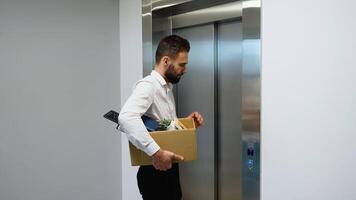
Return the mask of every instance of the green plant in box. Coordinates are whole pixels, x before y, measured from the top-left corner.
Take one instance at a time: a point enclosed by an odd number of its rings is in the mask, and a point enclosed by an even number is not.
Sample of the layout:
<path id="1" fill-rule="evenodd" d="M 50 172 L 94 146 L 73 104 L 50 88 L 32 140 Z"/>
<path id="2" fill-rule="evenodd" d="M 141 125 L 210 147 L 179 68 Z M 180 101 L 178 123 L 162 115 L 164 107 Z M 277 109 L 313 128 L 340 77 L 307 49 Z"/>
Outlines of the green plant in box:
<path id="1" fill-rule="evenodd" d="M 163 131 L 167 130 L 171 123 L 171 120 L 167 119 L 161 119 L 163 120 L 159 120 L 159 124 L 156 130 L 157 131 Z"/>

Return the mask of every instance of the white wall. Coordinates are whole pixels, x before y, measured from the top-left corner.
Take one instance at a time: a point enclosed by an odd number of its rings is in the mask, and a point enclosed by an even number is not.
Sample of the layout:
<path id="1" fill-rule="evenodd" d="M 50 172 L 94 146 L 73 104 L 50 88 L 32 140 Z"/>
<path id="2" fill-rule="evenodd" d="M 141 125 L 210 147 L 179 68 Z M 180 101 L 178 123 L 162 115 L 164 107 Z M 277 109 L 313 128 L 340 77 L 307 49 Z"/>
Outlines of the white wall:
<path id="1" fill-rule="evenodd" d="M 135 82 L 142 78 L 143 74 L 142 47 L 142 29 L 141 6 L 141 0 L 120 0 L 120 71 L 120 77 L 121 105 L 123 105 L 132 92 Z M 133 166 L 132 168 L 129 153 L 128 141 L 126 135 L 122 135 L 122 145 L 121 143 L 122 151 L 122 200 L 135 200 L 142 199 L 138 190 L 136 176 L 138 168 Z"/>
<path id="2" fill-rule="evenodd" d="M 120 108 L 119 81 L 119 27 L 118 22 L 119 0 L 0 0 L 0 200 L 105 200 L 121 199 L 121 181 L 120 138 L 114 128 L 113 124 L 105 120 L 102 116 L 107 110 Z"/>
<path id="3" fill-rule="evenodd" d="M 264 0 L 262 4 L 262 139 L 262 200 L 322 200 L 351 200 L 356 199 L 355 181 L 356 177 L 354 170 L 356 166 L 356 78 L 356 62 L 355 58 L 356 46 L 356 34 L 355 17 L 356 2 L 351 0 L 327 1 L 320 0 L 308 1 L 274 0 Z"/>

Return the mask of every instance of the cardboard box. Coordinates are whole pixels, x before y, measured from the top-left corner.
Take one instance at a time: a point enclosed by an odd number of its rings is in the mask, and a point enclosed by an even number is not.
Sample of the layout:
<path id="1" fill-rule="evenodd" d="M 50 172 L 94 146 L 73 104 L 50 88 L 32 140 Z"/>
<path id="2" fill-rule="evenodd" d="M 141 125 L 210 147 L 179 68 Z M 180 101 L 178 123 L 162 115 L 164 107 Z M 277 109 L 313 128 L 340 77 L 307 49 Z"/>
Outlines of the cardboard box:
<path id="1" fill-rule="evenodd" d="M 178 120 L 188 129 L 168 131 L 160 131 L 150 132 L 150 135 L 161 148 L 161 149 L 170 151 L 175 153 L 184 157 L 184 162 L 192 161 L 197 159 L 197 152 L 196 131 L 195 124 L 193 119 L 189 118 L 182 118 Z M 152 165 L 152 159 L 144 152 L 138 149 L 130 143 L 129 146 L 130 150 L 131 162 L 132 166 Z"/>

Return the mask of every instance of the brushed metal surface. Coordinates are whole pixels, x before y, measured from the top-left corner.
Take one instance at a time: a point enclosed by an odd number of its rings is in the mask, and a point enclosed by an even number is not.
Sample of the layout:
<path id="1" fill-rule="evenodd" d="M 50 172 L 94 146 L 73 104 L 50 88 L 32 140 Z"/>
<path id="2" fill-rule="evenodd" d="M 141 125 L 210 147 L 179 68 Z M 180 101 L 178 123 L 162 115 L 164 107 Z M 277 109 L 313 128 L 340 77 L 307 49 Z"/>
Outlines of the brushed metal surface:
<path id="1" fill-rule="evenodd" d="M 243 182 L 242 192 L 244 200 L 256 200 L 260 199 L 260 103 L 261 105 L 260 65 L 261 56 L 260 51 L 260 1 L 258 0 L 243 1 L 243 66 L 242 89 L 242 134 L 243 146 L 242 157 L 243 161 L 242 170 L 242 184 Z M 250 156 L 246 154 L 250 152 Z"/>
<path id="2" fill-rule="evenodd" d="M 219 177 L 219 182 L 218 186 L 219 192 L 219 199 L 224 200 L 241 200 L 242 198 L 241 178 L 242 160 L 242 145 L 241 134 L 242 128 L 241 115 L 242 93 L 241 89 L 242 69 L 242 25 L 241 21 L 236 21 L 234 22 L 222 23 L 218 25 L 218 54 L 219 88 L 219 96 L 219 119 L 218 117 L 219 125 L 218 133 L 219 139 L 218 151 Z"/>
<path id="3" fill-rule="evenodd" d="M 173 29 L 190 26 L 201 24 L 211 23 L 211 22 L 224 20 L 236 18 L 240 18 L 242 15 L 242 2 L 240 1 L 236 1 L 238 2 L 234 2 L 203 9 L 198 10 L 173 16 L 172 17 L 172 27 Z"/>
<path id="4" fill-rule="evenodd" d="M 152 0 L 152 11 L 161 9 L 173 6 L 175 5 L 184 3 L 192 1 L 193 0 Z"/>
<path id="5" fill-rule="evenodd" d="M 149 75 L 153 67 L 153 63 L 152 38 L 152 13 L 151 11 L 152 7 L 151 0 L 142 0 L 142 31 L 143 51 L 143 76 L 145 76 Z"/>
<path id="6" fill-rule="evenodd" d="M 190 163 L 180 165 L 183 196 L 185 200 L 214 200 L 215 183 L 214 176 L 214 128 L 214 41 L 214 25 L 205 25 L 196 27 L 177 30 L 174 33 L 186 38 L 190 41 L 191 49 L 189 56 L 189 62 L 187 68 L 187 72 L 182 78 L 178 86 L 178 113 L 179 117 L 184 117 L 194 111 L 198 111 L 205 117 L 205 125 L 197 129 L 198 153 L 198 160 Z"/>

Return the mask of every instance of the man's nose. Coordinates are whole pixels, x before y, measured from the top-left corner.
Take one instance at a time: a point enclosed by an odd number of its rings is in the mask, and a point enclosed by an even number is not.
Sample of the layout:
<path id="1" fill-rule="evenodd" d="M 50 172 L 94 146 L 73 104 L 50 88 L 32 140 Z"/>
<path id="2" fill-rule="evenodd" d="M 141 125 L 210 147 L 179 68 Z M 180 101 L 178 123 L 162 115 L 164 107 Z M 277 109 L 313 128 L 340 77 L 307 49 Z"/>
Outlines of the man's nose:
<path id="1" fill-rule="evenodd" d="M 183 73 L 181 74 L 185 74 L 187 72 L 187 68 L 184 68 Z"/>

